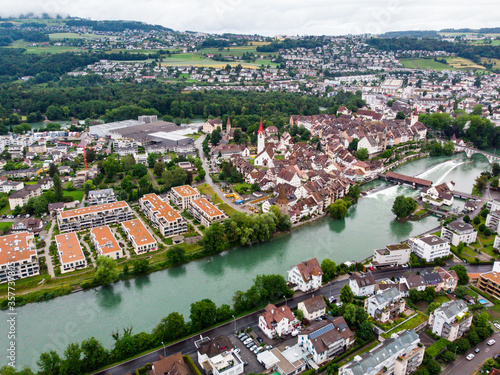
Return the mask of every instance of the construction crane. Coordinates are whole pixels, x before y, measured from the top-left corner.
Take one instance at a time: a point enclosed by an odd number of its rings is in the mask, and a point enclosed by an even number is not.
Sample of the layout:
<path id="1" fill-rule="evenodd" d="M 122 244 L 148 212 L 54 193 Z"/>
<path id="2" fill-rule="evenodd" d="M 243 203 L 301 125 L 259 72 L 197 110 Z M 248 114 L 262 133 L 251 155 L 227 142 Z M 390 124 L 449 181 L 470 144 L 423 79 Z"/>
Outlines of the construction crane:
<path id="1" fill-rule="evenodd" d="M 83 144 L 83 142 L 82 140 L 82 144 L 75 144 L 67 142 L 63 142 L 59 141 L 57 143 L 66 145 L 74 147 L 79 147 L 83 148 L 83 151 L 85 170 L 88 170 L 86 154 L 86 149 L 89 148 L 93 149 L 93 147 L 88 147 Z"/>

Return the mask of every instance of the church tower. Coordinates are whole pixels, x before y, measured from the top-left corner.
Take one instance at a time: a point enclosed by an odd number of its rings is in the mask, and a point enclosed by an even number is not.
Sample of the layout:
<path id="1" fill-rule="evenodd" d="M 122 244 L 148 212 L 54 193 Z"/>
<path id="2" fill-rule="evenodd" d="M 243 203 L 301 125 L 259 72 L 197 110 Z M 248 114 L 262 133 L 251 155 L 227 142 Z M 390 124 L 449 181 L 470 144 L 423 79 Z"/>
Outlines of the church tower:
<path id="1" fill-rule="evenodd" d="M 231 125 L 229 116 L 227 121 L 226 128 L 226 133 L 229 137 L 231 130 Z"/>
<path id="2" fill-rule="evenodd" d="M 261 113 L 260 126 L 257 137 L 257 155 L 261 153 L 264 149 L 265 143 L 265 135 L 263 126 L 262 113 L 261 111 Z"/>
<path id="3" fill-rule="evenodd" d="M 282 216 L 288 215 L 288 202 L 289 204 L 287 197 L 284 184 L 281 184 L 280 192 L 276 201 L 275 204 L 278 208 Z"/>

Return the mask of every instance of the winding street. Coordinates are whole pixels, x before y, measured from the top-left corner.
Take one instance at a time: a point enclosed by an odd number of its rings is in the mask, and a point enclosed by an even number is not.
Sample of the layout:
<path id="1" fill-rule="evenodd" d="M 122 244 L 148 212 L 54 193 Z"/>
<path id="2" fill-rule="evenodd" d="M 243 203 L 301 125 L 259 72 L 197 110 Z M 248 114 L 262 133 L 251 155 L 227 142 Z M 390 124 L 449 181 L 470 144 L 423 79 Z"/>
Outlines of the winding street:
<path id="1" fill-rule="evenodd" d="M 236 210 L 241 211 L 241 207 L 232 203 L 233 202 L 224 195 L 226 194 L 222 192 L 216 183 L 215 184 L 210 175 L 210 171 L 208 163 L 208 160 L 203 152 L 203 148 L 202 143 L 206 137 L 206 135 L 202 135 L 202 136 L 198 138 L 195 142 L 195 146 L 197 149 L 204 169 L 206 173 L 205 179 L 199 185 L 206 183 L 211 186 L 215 193 L 221 198 L 223 202 L 227 204 L 232 208 Z"/>

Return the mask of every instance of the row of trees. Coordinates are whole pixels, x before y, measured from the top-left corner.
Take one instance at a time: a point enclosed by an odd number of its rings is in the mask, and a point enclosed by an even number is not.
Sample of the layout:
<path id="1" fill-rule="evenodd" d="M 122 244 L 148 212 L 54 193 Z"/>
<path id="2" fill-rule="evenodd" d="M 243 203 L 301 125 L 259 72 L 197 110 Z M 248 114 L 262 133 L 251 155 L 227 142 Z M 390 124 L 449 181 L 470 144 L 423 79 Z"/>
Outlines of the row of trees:
<path id="1" fill-rule="evenodd" d="M 111 333 L 114 340 L 113 347 L 109 350 L 93 337 L 80 343 L 72 343 L 67 346 L 62 357 L 55 351 L 43 352 L 37 363 L 40 369 L 38 375 L 78 375 L 92 372 L 104 366 L 129 358 L 147 350 L 160 346 L 162 342 L 168 343 L 206 329 L 219 323 L 230 320 L 233 315 L 246 312 L 282 298 L 284 296 L 288 298 L 293 296 L 293 292 L 286 284 L 286 280 L 280 275 L 260 275 L 255 278 L 252 286 L 245 292 L 237 291 L 233 298 L 233 307 L 227 304 L 217 305 L 208 298 L 192 303 L 190 309 L 190 321 L 185 321 L 184 316 L 177 312 L 172 312 L 161 320 L 151 333 L 141 332 L 133 335 L 133 327 Z M 25 375 L 34 374 L 31 370 L 26 369 L 20 374 Z M 3 369 L 1 373 L 15 375 L 16 371 L 10 373 Z"/>

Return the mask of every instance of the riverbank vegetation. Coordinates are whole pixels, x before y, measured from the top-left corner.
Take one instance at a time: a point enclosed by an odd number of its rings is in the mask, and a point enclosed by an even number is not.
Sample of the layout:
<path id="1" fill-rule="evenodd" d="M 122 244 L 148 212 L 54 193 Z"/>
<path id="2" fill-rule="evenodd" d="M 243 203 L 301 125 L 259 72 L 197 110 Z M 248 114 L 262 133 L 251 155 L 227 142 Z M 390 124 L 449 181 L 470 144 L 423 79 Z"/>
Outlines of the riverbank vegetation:
<path id="1" fill-rule="evenodd" d="M 189 321 L 185 321 L 183 315 L 176 312 L 171 313 L 160 321 L 151 333 L 143 332 L 134 334 L 132 327 L 126 327 L 121 331 L 116 331 L 111 333 L 114 343 L 111 349 L 106 349 L 99 341 L 92 337 L 80 343 L 72 343 L 67 346 L 62 356 L 55 351 L 43 352 L 37 362 L 40 369 L 39 375 L 49 374 L 72 375 L 86 374 L 112 364 L 138 355 L 146 351 L 159 347 L 163 343 L 167 344 L 203 331 L 209 328 L 231 320 L 235 316 L 240 316 L 252 311 L 258 310 L 268 304 L 282 299 L 284 297 L 289 298 L 293 296 L 293 291 L 287 286 L 286 281 L 281 275 L 259 275 L 254 279 L 254 283 L 246 292 L 239 291 L 235 293 L 233 306 L 225 304 L 218 306 L 208 298 L 191 304 Z M 1 374 L 17 374 L 28 375 L 35 373 L 28 369 L 17 372 L 7 373 L 2 369 Z"/>
<path id="2" fill-rule="evenodd" d="M 405 197 L 404 194 L 396 197 L 392 207 L 392 212 L 396 215 L 397 219 L 401 221 L 406 219 L 415 211 L 418 206 L 417 202 L 411 197 Z"/>

